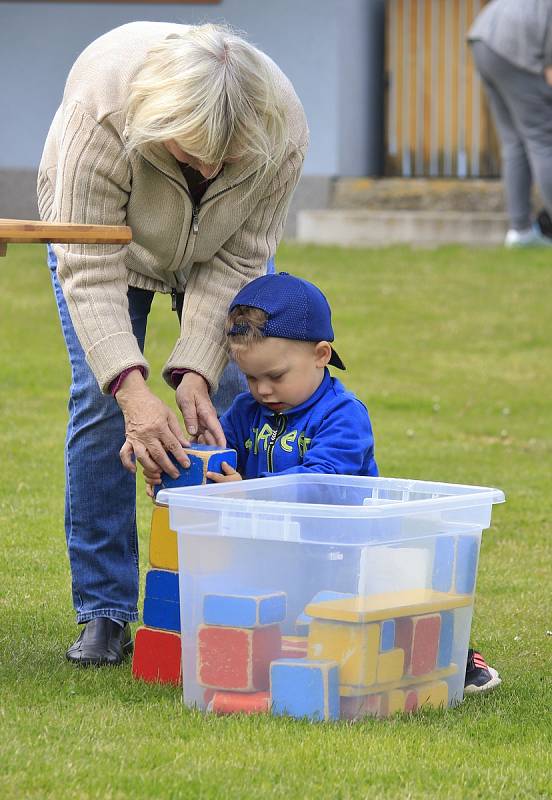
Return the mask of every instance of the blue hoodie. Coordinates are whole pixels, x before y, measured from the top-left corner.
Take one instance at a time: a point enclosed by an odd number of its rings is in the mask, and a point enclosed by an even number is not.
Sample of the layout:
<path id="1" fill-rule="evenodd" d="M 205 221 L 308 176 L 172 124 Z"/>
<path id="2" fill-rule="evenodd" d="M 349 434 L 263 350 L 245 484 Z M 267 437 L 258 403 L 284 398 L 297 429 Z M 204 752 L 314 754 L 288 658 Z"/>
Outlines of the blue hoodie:
<path id="1" fill-rule="evenodd" d="M 282 413 L 275 413 L 256 401 L 249 392 L 238 395 L 230 408 L 220 419 L 227 441 L 227 446 L 237 451 L 237 469 L 245 480 L 275 474 L 310 473 L 378 476 L 378 469 L 374 457 L 374 440 L 367 408 L 327 370 L 319 387 L 305 402 Z"/>

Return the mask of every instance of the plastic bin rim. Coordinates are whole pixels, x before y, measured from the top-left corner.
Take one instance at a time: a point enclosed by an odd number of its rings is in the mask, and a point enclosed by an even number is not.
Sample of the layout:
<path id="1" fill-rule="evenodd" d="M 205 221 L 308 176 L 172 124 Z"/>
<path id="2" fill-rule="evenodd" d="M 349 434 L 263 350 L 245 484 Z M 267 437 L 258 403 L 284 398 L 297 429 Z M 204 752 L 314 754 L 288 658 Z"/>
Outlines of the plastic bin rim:
<path id="1" fill-rule="evenodd" d="M 471 485 L 442 483 L 412 479 L 356 476 L 296 474 L 292 476 L 277 476 L 247 480 L 246 487 L 254 489 L 266 487 L 269 483 L 274 486 L 282 486 L 300 483 L 326 483 L 371 488 L 391 489 L 406 492 L 430 492 L 436 496 L 415 500 L 401 500 L 380 499 L 369 505 L 304 503 L 279 500 L 266 500 L 247 497 L 226 496 L 240 491 L 241 483 L 212 484 L 159 491 L 156 501 L 173 509 L 179 508 L 216 511 L 238 511 L 244 513 L 303 516 L 335 516 L 353 518 L 400 516 L 407 514 L 499 504 L 505 501 L 504 492 L 496 488 Z"/>

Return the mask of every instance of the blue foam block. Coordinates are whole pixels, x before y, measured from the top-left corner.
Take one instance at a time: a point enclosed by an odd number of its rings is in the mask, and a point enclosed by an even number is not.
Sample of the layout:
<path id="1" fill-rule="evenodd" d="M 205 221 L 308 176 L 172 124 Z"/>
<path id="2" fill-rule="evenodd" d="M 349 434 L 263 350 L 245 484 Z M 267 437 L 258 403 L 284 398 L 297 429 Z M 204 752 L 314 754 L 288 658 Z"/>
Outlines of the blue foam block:
<path id="1" fill-rule="evenodd" d="M 308 605 L 315 603 L 329 600 L 350 598 L 354 596 L 353 594 L 343 593 L 330 590 L 322 590 L 315 595 L 307 604 Z M 303 612 L 296 618 L 296 625 L 298 629 L 306 626 L 308 627 L 312 621 L 312 617 L 304 612 Z M 307 630 L 305 635 L 308 634 L 308 630 Z"/>
<path id="2" fill-rule="evenodd" d="M 207 466 L 207 470 L 223 474 L 222 466 L 222 462 L 226 462 L 236 470 L 237 464 L 237 454 L 235 450 L 229 449 L 222 452 L 214 453 L 209 459 Z M 213 483 L 212 479 L 207 479 L 207 483 Z"/>
<path id="3" fill-rule="evenodd" d="M 451 662 L 454 636 L 454 613 L 450 611 L 443 611 L 441 614 L 441 621 L 439 647 L 437 661 L 437 668 L 443 668 L 448 667 Z"/>
<path id="4" fill-rule="evenodd" d="M 381 623 L 380 646 L 380 651 L 385 652 L 393 649 L 395 645 L 395 621 L 391 619 L 390 620 L 386 620 Z"/>
<path id="5" fill-rule="evenodd" d="M 272 662 L 270 669 L 270 678 L 272 713 L 279 716 L 288 715 L 299 718 L 307 718 L 314 721 L 338 719 L 340 711 L 339 704 L 339 671 L 336 662 L 299 658 L 295 659 L 279 659 Z"/>
<path id="6" fill-rule="evenodd" d="M 470 594 L 474 591 L 476 579 L 479 549 L 480 540 L 480 536 L 468 535 L 462 535 L 458 537 L 456 559 L 455 588 L 456 592 L 462 594 Z"/>
<path id="7" fill-rule="evenodd" d="M 179 603 L 179 588 L 178 573 L 173 571 L 153 569 L 148 571 L 146 576 L 145 597 L 152 599 L 159 599 L 171 602 Z"/>
<path id="8" fill-rule="evenodd" d="M 210 453 L 214 454 L 207 460 L 207 470 L 219 471 L 221 470 L 216 468 L 224 461 L 235 467 L 237 460 L 237 454 L 235 450 L 229 448 L 223 449 L 217 445 L 211 445 L 195 443 L 191 446 L 193 450 L 202 452 L 207 454 Z"/>
<path id="9" fill-rule="evenodd" d="M 451 536 L 436 536 L 435 543 L 432 578 L 432 588 L 437 591 L 446 592 L 450 591 L 453 583 L 453 579 L 455 556 L 456 538 Z"/>
<path id="10" fill-rule="evenodd" d="M 204 477 L 204 466 L 201 458 L 188 454 L 191 463 L 189 468 L 183 468 L 169 452 L 168 454 L 169 458 L 179 470 L 179 477 L 173 478 L 163 471 L 161 477 L 161 484 L 155 486 L 154 491 L 155 496 L 160 489 L 167 489 L 197 485 L 202 485 Z"/>
<path id="11" fill-rule="evenodd" d="M 261 590 L 256 591 L 250 590 L 248 591 L 229 591 L 222 593 L 205 595 L 203 607 L 203 619 L 205 624 L 233 627 L 251 628 L 274 624 L 284 621 L 286 614 L 286 595 L 282 592 L 269 592 Z"/>
<path id="12" fill-rule="evenodd" d="M 174 602 L 153 598 L 144 598 L 143 621 L 147 627 L 179 632 L 181 631 L 180 618 L 180 604 Z"/>

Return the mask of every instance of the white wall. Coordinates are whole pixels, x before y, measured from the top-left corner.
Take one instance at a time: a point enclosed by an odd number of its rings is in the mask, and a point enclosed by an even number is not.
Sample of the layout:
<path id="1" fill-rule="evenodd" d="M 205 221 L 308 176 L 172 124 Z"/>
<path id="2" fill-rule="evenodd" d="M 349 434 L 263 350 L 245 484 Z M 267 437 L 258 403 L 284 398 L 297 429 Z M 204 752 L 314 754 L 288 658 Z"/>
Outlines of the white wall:
<path id="1" fill-rule="evenodd" d="M 117 25 L 140 19 L 186 22 L 225 21 L 246 32 L 249 39 L 272 57 L 292 81 L 305 107 L 311 133 L 311 144 L 304 170 L 304 175 L 364 175 L 373 171 L 373 139 L 379 129 L 378 108 L 374 119 L 374 98 L 381 80 L 379 75 L 374 88 L 374 52 L 381 48 L 381 32 L 377 30 L 384 0 L 224 0 L 219 5 L 14 2 L 0 3 L 0 169 L 36 169 L 50 121 L 60 101 L 66 76 L 75 58 L 92 40 Z"/>

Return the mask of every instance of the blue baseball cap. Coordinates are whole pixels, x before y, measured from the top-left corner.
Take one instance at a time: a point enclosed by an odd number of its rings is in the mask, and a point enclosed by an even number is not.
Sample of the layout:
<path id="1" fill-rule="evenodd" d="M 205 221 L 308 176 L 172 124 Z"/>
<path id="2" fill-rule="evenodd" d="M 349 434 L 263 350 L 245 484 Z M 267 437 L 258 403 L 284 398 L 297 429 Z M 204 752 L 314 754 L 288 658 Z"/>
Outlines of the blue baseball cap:
<path id="1" fill-rule="evenodd" d="M 265 275 L 250 282 L 239 292 L 231 303 L 229 311 L 240 305 L 261 309 L 269 316 L 262 331 L 263 336 L 315 342 L 324 341 L 333 342 L 334 334 L 331 322 L 331 309 L 324 295 L 319 288 L 307 281 L 284 272 Z M 231 336 L 245 334 L 248 329 L 248 324 L 234 324 L 227 334 Z M 345 366 L 336 351 L 332 347 L 332 353 L 329 364 L 344 370 Z"/>

